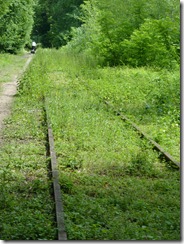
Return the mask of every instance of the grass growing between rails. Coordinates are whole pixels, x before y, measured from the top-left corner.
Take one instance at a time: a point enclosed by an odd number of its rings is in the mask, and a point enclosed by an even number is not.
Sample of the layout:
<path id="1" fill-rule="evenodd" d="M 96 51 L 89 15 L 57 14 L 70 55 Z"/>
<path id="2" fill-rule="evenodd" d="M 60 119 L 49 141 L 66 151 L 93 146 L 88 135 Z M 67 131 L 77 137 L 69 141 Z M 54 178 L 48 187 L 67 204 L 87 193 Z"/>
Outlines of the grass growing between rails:
<path id="1" fill-rule="evenodd" d="M 101 69 L 98 77 L 89 82 L 90 89 L 99 95 L 101 99 L 109 101 L 113 104 L 115 108 L 124 114 L 133 121 L 154 140 L 157 142 L 179 162 L 180 162 L 180 91 L 180 74 L 179 70 L 167 71 L 169 70 L 154 70 L 141 68 L 137 69 L 130 69 L 126 67 L 124 68 L 111 68 L 109 73 L 109 68 Z"/>
<path id="2" fill-rule="evenodd" d="M 49 69 L 51 70 L 50 78 L 56 81 L 60 79 L 61 75 L 65 77 L 65 80 L 72 79 L 77 79 L 82 83 L 87 86 L 90 91 L 98 96 L 102 101 L 106 100 L 113 104 L 116 109 L 123 113 L 140 127 L 143 131 L 147 132 L 150 137 L 157 142 L 179 162 L 180 160 L 180 72 L 179 68 L 171 71 L 165 70 L 156 70 L 149 68 L 129 68 L 125 66 L 123 67 L 109 67 L 101 68 L 96 65 L 94 60 L 89 57 L 73 55 L 63 54 L 61 59 L 60 53 L 56 51 L 51 53 L 48 52 L 52 61 L 49 65 Z"/>
<path id="3" fill-rule="evenodd" d="M 58 50 L 38 50 L 30 69 L 24 76 L 20 84 L 19 94 L 11 117 L 7 122 L 7 128 L 4 133 L 7 142 L 1 150 L 1 155 L 6 155 L 6 146 L 22 141 L 30 142 L 27 148 L 25 143 L 20 155 L 21 159 L 16 167 L 16 160 L 13 160 L 8 169 L 4 182 L 6 186 L 5 195 L 12 201 L 11 188 L 7 182 L 12 182 L 11 177 L 12 173 L 18 178 L 25 179 L 23 173 L 27 164 L 26 172 L 34 176 L 39 183 L 37 187 L 31 187 L 32 191 L 26 188 L 26 183 L 22 187 L 22 191 L 15 191 L 20 198 L 27 194 L 32 197 L 33 192 L 35 199 L 39 199 L 37 205 L 27 205 L 29 211 L 38 208 L 40 219 L 36 215 L 28 220 L 31 225 L 41 228 L 32 228 L 24 238 L 30 239 L 37 238 L 50 240 L 54 238 L 51 213 L 52 204 L 48 204 L 49 194 L 42 198 L 44 191 L 48 193 L 48 184 L 44 168 L 45 163 L 33 164 L 35 157 L 41 163 L 43 159 L 43 141 L 45 128 L 41 122 L 43 115 L 38 111 L 42 108 L 43 94 L 47 97 L 48 114 L 51 119 L 60 174 L 60 183 L 63 195 L 66 226 L 67 235 L 69 240 L 180 240 L 180 172 L 171 168 L 159 159 L 158 155 L 145 140 L 141 140 L 136 132 L 127 124 L 114 115 L 113 111 L 107 109 L 103 102 L 105 95 L 104 91 L 108 81 L 107 69 L 110 77 L 121 76 L 120 72 L 127 68 L 118 68 L 116 73 L 115 68 L 108 68 L 104 69 L 97 67 L 93 60 L 82 56 L 70 56 Z M 5 205 L 6 212 L 4 226 L 8 226 L 11 214 L 10 210 L 14 209 L 16 204 L 10 207 Z M 109 82 L 107 90 L 113 90 L 110 97 L 112 102 L 115 95 L 114 85 Z M 19 158 L 15 151 L 22 148 L 13 146 L 14 150 L 12 157 Z M 21 232 L 12 227 L 11 236 Z M 41 219 L 47 224 L 45 232 L 42 230 L 43 226 Z M 3 227 L 5 237 L 8 232 L 8 228 Z M 124 96 L 127 94 L 120 94 L 117 87 L 117 96 Z M 101 94 L 100 98 L 94 94 L 94 91 Z M 129 73 L 134 73 L 136 69 L 129 69 Z M 24 167 L 21 171 L 16 171 L 17 167 Z M 142 69 L 142 80 L 144 80 L 145 74 Z M 23 219 L 18 219 L 19 223 L 23 223 Z M 36 147 L 31 147 L 33 140 Z M 10 131 L 14 131 L 10 137 Z M 33 165 L 37 168 L 32 170 Z M 25 113 L 24 117 L 21 111 Z M 40 237 L 38 233 L 42 233 Z M 42 200 L 43 204 L 41 209 Z"/>
<path id="4" fill-rule="evenodd" d="M 179 239 L 179 173 L 168 170 L 159 161 L 157 154 L 150 149 L 146 142 L 142 142 L 135 132 L 130 128 L 117 119 L 112 116 L 98 100 L 82 87 L 80 87 L 80 83 L 71 81 L 71 83 L 57 86 L 51 97 L 55 97 L 50 104 L 50 112 L 55 133 L 57 153 L 60 167 L 60 181 L 62 190 L 64 194 L 66 221 L 68 235 L 71 240 L 164 240 Z"/>
<path id="5" fill-rule="evenodd" d="M 180 240 L 180 177 L 179 172 L 167 167 L 158 157 L 157 153 L 150 149 L 150 145 L 145 141 L 141 141 L 137 134 L 128 124 L 124 123 L 105 107 L 102 100 L 93 93 L 103 91 L 103 75 L 104 69 L 96 69 L 93 61 L 84 57 L 71 57 L 57 51 L 46 50 L 39 56 L 40 62 L 47 69 L 47 84 L 51 90 L 46 91 L 49 113 L 52 123 L 60 172 L 60 182 L 64 197 L 64 204 L 67 232 L 69 240 Z M 110 77 L 115 73 L 115 69 L 107 68 Z M 102 79 L 98 89 L 94 89 L 94 83 Z M 142 71 L 142 80 L 147 75 Z M 152 75 L 158 76 L 158 72 L 154 71 Z M 129 69 L 130 73 L 134 73 L 135 69 Z M 104 77 L 104 86 L 106 83 L 106 77 Z M 121 95 L 117 91 L 117 96 Z"/>

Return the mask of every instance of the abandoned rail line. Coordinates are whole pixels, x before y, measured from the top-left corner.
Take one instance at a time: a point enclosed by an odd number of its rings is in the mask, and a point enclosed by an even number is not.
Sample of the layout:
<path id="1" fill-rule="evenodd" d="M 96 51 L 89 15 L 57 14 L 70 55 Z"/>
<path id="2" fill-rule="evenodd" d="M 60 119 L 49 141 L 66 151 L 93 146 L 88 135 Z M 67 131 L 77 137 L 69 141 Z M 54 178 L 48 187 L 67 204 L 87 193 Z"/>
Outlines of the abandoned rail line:
<path id="1" fill-rule="evenodd" d="M 112 109 L 115 115 L 120 117 L 121 119 L 122 120 L 131 125 L 133 129 L 137 131 L 140 136 L 140 138 L 144 138 L 150 142 L 153 146 L 153 149 L 157 150 L 158 152 L 161 156 L 163 158 L 174 168 L 180 169 L 180 162 L 178 162 L 174 159 L 172 155 L 171 155 L 162 148 L 161 145 L 160 145 L 152 139 L 151 138 L 148 134 L 141 130 L 138 125 L 137 125 L 133 122 L 126 116 L 121 112 L 114 108 L 112 104 L 109 101 L 102 99 L 101 98 L 97 92 L 91 90 L 91 89 L 83 80 L 83 85 L 90 91 L 95 95 L 105 104 L 110 108 Z"/>
<path id="2" fill-rule="evenodd" d="M 54 147 L 54 138 L 51 124 L 47 110 L 47 101 L 45 97 L 44 100 L 44 106 L 45 120 L 47 127 L 47 135 L 48 151 L 48 155 L 50 158 L 50 166 L 52 175 L 53 193 L 55 205 L 55 211 L 57 230 L 58 231 L 57 236 L 58 240 L 67 240 L 67 234 L 65 229 L 64 212 L 62 197 L 62 195 L 59 182 L 59 174 L 57 162 L 57 158 Z M 156 149 L 161 156 L 169 163 L 170 163 L 173 168 L 178 169 L 180 168 L 180 163 L 178 162 L 168 153 L 157 143 L 153 140 L 134 123 L 124 115 L 120 112 L 115 110 L 112 105 L 108 101 L 104 101 L 105 104 L 113 110 L 114 110 L 116 116 L 118 116 L 124 121 L 132 126 L 132 128 L 136 130 L 140 136 L 140 139 L 145 138 L 153 145 L 153 149 Z"/>
<path id="3" fill-rule="evenodd" d="M 67 234 L 65 229 L 64 212 L 62 197 L 59 181 L 59 174 L 57 162 L 57 158 L 54 147 L 54 138 L 51 124 L 50 119 L 48 113 L 47 104 L 47 100 L 44 96 L 43 103 L 43 108 L 45 116 L 45 121 L 44 121 L 47 127 L 47 142 L 48 150 L 47 155 L 50 159 L 50 167 L 52 183 L 55 208 L 55 216 L 57 228 L 57 240 L 63 240 L 63 241 L 67 240 Z M 167 152 L 157 143 L 153 140 L 144 132 L 133 122 L 123 114 L 114 108 L 112 104 L 108 101 L 104 100 L 101 102 L 104 102 L 107 106 L 107 107 L 111 108 L 115 115 L 120 117 L 121 119 L 127 123 L 129 123 L 132 127 L 134 129 L 140 134 L 140 138 L 144 137 L 145 138 L 152 144 L 154 149 L 156 149 L 159 153 L 159 154 L 163 156 L 166 161 L 171 163 L 172 166 L 176 168 L 180 168 L 180 163 L 178 162 Z M 97 93 L 93 91 L 85 84 L 86 87 L 97 96 L 98 96 L 101 101 L 101 99 Z M 27 62 L 24 70 L 24 72 L 31 60 L 31 57 Z"/>
<path id="4" fill-rule="evenodd" d="M 54 139 L 53 135 L 52 128 L 47 110 L 47 102 L 45 98 L 44 99 L 44 108 L 45 120 L 47 128 L 47 141 L 48 151 L 48 155 L 50 158 L 50 165 L 52 184 L 53 190 L 53 194 L 55 206 L 55 213 L 57 229 L 57 236 L 58 240 L 64 241 L 67 240 L 67 235 L 65 229 L 64 217 L 64 213 L 62 197 L 59 181 L 59 173 L 58 168 L 57 159 L 54 146 Z"/>
<path id="5" fill-rule="evenodd" d="M 53 186 L 54 196 L 56 216 L 56 221 L 58 233 L 58 240 L 67 240 L 67 234 L 65 229 L 64 212 L 62 197 L 59 181 L 59 174 L 57 162 L 57 158 L 54 147 L 54 138 L 52 130 L 51 124 L 47 110 L 47 101 L 45 97 L 44 99 L 44 109 L 45 115 L 48 134 L 47 139 L 48 137 L 48 143 L 49 155 L 51 163 L 51 167 Z M 105 104 L 113 110 L 116 116 L 118 116 L 124 121 L 132 126 L 132 128 L 136 130 L 140 136 L 140 139 L 145 138 L 153 145 L 153 149 L 156 149 L 161 156 L 169 163 L 176 169 L 180 168 L 180 163 L 178 162 L 167 152 L 157 143 L 153 140 L 134 123 L 122 113 L 114 109 L 112 105 L 109 101 L 104 101 Z"/>
<path id="6" fill-rule="evenodd" d="M 180 163 L 175 160 L 172 156 L 161 147 L 158 143 L 151 139 L 149 135 L 141 130 L 139 127 L 123 114 L 120 112 L 116 110 L 113 111 L 115 112 L 117 116 L 120 116 L 120 118 L 130 124 L 141 136 L 142 137 L 146 138 L 153 146 L 153 148 L 157 150 L 165 159 L 167 162 L 171 162 L 173 166 L 181 168 L 180 167 Z M 110 107 L 114 107 L 107 101 L 105 101 L 105 104 Z"/>
<path id="7" fill-rule="evenodd" d="M 64 212 L 62 197 L 59 181 L 59 174 L 57 162 L 57 158 L 54 147 L 54 138 L 52 130 L 51 124 L 47 110 L 47 101 L 45 97 L 44 98 L 44 110 L 48 134 L 47 136 L 48 140 L 48 145 L 49 153 L 51 164 L 51 169 L 53 185 L 54 196 L 55 208 L 56 220 L 58 235 L 58 240 L 67 240 L 67 234 L 65 229 Z M 136 130 L 140 136 L 140 138 L 145 138 L 153 145 L 153 149 L 156 149 L 161 156 L 169 163 L 171 163 L 171 166 L 177 169 L 180 168 L 180 163 L 178 162 L 168 153 L 157 143 L 153 140 L 134 123 L 122 113 L 114 109 L 112 104 L 109 102 L 105 100 L 104 103 L 113 110 L 116 116 L 118 116 L 124 121 L 132 126 L 132 128 Z"/>

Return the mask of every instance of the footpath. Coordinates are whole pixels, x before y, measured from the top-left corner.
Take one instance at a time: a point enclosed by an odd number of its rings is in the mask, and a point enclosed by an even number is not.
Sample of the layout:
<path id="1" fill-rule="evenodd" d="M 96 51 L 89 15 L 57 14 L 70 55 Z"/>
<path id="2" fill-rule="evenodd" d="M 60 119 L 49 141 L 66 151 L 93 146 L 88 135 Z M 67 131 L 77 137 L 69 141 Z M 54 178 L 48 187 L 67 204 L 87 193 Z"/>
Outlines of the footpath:
<path id="1" fill-rule="evenodd" d="M 27 61 L 26 62 L 21 72 L 15 76 L 11 82 L 8 82 L 2 83 L 2 88 L 1 86 L 2 91 L 0 93 L 0 143 L 2 142 L 1 133 L 2 130 L 4 125 L 3 123 L 5 119 L 6 118 L 8 117 L 11 111 L 11 106 L 13 99 L 16 94 L 17 90 L 17 82 L 20 76 L 21 76 L 28 66 L 32 59 L 32 55 L 28 54 L 26 54 Z"/>

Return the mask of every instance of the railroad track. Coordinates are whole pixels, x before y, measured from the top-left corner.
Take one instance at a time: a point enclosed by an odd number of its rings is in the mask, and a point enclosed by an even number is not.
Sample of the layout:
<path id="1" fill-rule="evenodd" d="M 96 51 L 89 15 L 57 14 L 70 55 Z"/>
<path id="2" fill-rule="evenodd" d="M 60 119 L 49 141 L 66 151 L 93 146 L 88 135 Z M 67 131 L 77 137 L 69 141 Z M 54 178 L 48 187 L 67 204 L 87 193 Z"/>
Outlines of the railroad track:
<path id="1" fill-rule="evenodd" d="M 161 147 L 158 143 L 151 139 L 151 137 L 146 133 L 142 131 L 139 127 L 123 114 L 120 112 L 114 109 L 114 111 L 118 117 L 119 115 L 121 119 L 129 123 L 141 136 L 142 137 L 146 138 L 152 144 L 154 149 L 155 149 L 164 157 L 167 162 L 171 162 L 176 167 L 180 168 L 180 163 L 175 160 L 172 156 Z M 106 105 L 112 108 L 114 107 L 107 101 L 104 101 Z"/>
<path id="2" fill-rule="evenodd" d="M 83 81 L 84 86 L 89 90 L 94 93 L 97 97 L 109 107 L 113 110 L 116 115 L 117 116 L 118 116 L 124 121 L 128 123 L 137 131 L 141 138 L 145 138 L 152 144 L 154 149 L 156 149 L 163 158 L 173 167 L 179 169 L 180 167 L 180 162 L 178 162 L 174 159 L 172 155 L 171 155 L 162 148 L 161 145 L 160 145 L 152 139 L 151 138 L 148 134 L 143 131 L 133 122 L 126 116 L 121 112 L 114 108 L 114 107 L 109 101 L 103 100 L 99 96 L 99 94 L 94 91 L 92 91 L 90 87 L 84 82 Z"/>
<path id="3" fill-rule="evenodd" d="M 44 100 L 44 108 L 45 120 L 47 127 L 47 146 L 48 156 L 50 159 L 50 165 L 51 175 L 53 190 L 53 194 L 55 205 L 55 213 L 57 229 L 57 239 L 62 241 L 66 241 L 67 239 L 67 235 L 65 229 L 64 217 L 64 213 L 62 197 L 59 181 L 59 174 L 57 160 L 55 151 L 54 146 L 54 139 L 51 125 L 47 110 L 47 103 L 45 97 Z"/>
<path id="4" fill-rule="evenodd" d="M 65 241 L 67 240 L 67 234 L 65 228 L 64 216 L 64 212 L 62 198 L 60 186 L 59 181 L 59 174 L 56 155 L 54 147 L 54 139 L 51 125 L 49 117 L 47 111 L 47 102 L 45 97 L 44 100 L 44 107 L 45 117 L 47 128 L 47 137 L 48 149 L 50 160 L 50 165 L 52 176 L 51 175 L 53 185 L 53 189 L 55 206 L 55 212 L 57 228 L 57 236 L 58 240 Z M 113 110 L 116 115 L 117 116 L 118 116 L 124 121 L 128 123 L 139 133 L 141 138 L 146 138 L 153 146 L 153 148 L 157 150 L 162 157 L 174 167 L 178 169 L 179 167 L 180 169 L 180 163 L 175 160 L 172 156 L 163 149 L 160 145 L 150 138 L 150 136 L 144 132 L 134 123 L 122 113 L 116 110 L 110 102 L 105 100 L 104 103 Z M 98 94 L 92 91 L 93 93 L 101 99 Z M 88 88 L 89 88 L 86 84 L 84 85 Z"/>

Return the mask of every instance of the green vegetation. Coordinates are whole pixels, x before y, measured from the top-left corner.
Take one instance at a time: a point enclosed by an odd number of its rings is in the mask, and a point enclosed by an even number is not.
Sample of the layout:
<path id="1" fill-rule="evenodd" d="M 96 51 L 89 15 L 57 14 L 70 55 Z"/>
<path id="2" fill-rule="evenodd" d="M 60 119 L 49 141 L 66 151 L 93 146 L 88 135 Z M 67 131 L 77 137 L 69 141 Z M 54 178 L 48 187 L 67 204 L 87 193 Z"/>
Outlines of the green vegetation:
<path id="1" fill-rule="evenodd" d="M 0 229 L 0 240 L 52 240 L 56 238 L 56 233 L 54 215 L 54 205 L 49 191 L 51 184 L 48 179 L 47 174 L 48 163 L 45 154 L 45 147 L 44 128 L 40 126 L 43 119 L 40 111 L 34 112 L 34 104 L 31 104 L 30 111 L 28 108 L 27 101 L 21 101 L 20 103 L 17 99 L 18 107 L 14 106 L 13 116 L 6 121 L 6 129 L 4 133 L 5 140 L 0 149 L 0 160 L 1 164 L 0 177 L 0 189 L 1 193 L 0 198 L 0 216 L 1 220 Z"/>
<path id="2" fill-rule="evenodd" d="M 11 81 L 20 74 L 21 71 L 24 63 L 25 63 L 27 57 L 26 56 L 18 55 L 5 54 L 1 54 L 0 63 L 0 83 L 5 82 L 9 82 Z"/>
<path id="3" fill-rule="evenodd" d="M 141 128 L 146 132 L 157 142 L 161 145 L 179 161 L 180 159 L 180 149 L 178 146 L 180 143 L 180 75 L 178 70 L 170 72 L 166 70 L 156 71 L 152 69 L 138 68 L 134 69 L 126 68 L 105 68 L 99 70 L 98 75 L 95 79 L 88 84 L 102 100 L 110 101 L 116 109 L 125 114 Z"/>
<path id="4" fill-rule="evenodd" d="M 50 240 L 55 240 L 55 228 L 53 216 L 53 202 L 49 193 L 50 183 L 47 174 L 48 162 L 45 155 L 45 142 L 46 130 L 44 122 L 43 105 L 43 96 L 47 98 L 48 113 L 51 120 L 54 136 L 60 175 L 60 183 L 63 195 L 67 235 L 69 240 L 180 240 L 180 177 L 179 172 L 160 159 L 158 154 L 154 151 L 146 140 L 140 140 L 139 135 L 127 124 L 114 115 L 113 111 L 107 108 L 103 101 L 107 99 L 115 106 L 137 123 L 156 135 L 159 129 L 155 126 L 158 122 L 162 140 L 166 135 L 165 130 L 178 120 L 179 109 L 178 105 L 179 79 L 177 70 L 170 72 L 166 70 L 157 71 L 146 68 L 97 68 L 96 61 L 83 55 L 72 55 L 62 51 L 40 49 L 20 83 L 19 90 L 11 116 L 6 122 L 6 128 L 4 132 L 4 143 L 1 149 L 1 187 L 3 191 L 0 214 L 3 221 L 1 225 L 1 239 Z M 173 146 L 179 150 L 179 131 L 179 127 L 175 126 L 168 138 L 168 151 L 171 152 Z M 168 79 L 170 83 L 167 93 L 172 86 L 172 102 L 169 97 L 162 95 Z M 160 94 L 165 100 L 159 106 L 163 113 L 158 112 L 157 100 Z M 171 103 L 177 113 L 171 112 L 173 120 L 168 120 L 168 112 L 171 108 Z M 151 112 L 144 112 L 146 103 L 150 106 Z M 160 80 L 163 85 L 158 89 L 156 85 Z M 12 222 L 12 211 L 16 218 Z M 145 95 L 152 90 L 152 96 Z M 141 87 L 145 87 L 141 93 Z"/>
<path id="5" fill-rule="evenodd" d="M 31 45 L 31 38 L 44 47 L 52 47 L 59 48 L 65 45 L 67 50 L 78 53 L 83 53 L 94 56 L 98 61 L 100 65 L 107 66 L 128 65 L 132 67 L 140 67 L 144 66 L 161 68 L 174 69 L 180 63 L 180 5 L 178 1 L 174 0 L 164 0 L 160 2 L 159 0 L 113 0 L 101 0 L 100 2 L 96 0 L 66 0 L 56 0 L 52 1 L 48 0 L 17 0 L 15 1 L 10 0 L 0 3 L 2 7 L 0 11 L 0 51 L 3 52 L 17 53 L 22 49 Z"/>
<path id="6" fill-rule="evenodd" d="M 0 163 L 1 167 L 0 172 L 0 219 L 2 220 L 0 224 L 0 240 L 54 240 L 56 237 L 56 232 L 54 214 L 54 204 L 50 193 L 51 183 L 48 177 L 48 170 L 49 162 L 46 156 L 46 127 L 44 123 L 44 117 L 42 103 L 41 104 L 36 101 L 36 106 L 34 99 L 28 100 L 28 97 L 18 96 L 12 110 L 12 115 L 5 121 L 6 129 L 2 132 L 3 144 L 1 141 L 0 152 Z M 26 61 L 25 58 L 11 55 L 1 55 L 1 62 L 3 65 L 3 71 L 14 75 L 15 69 L 20 71 L 23 67 L 23 60 Z M 3 63 L 4 57 L 6 62 Z M 5 80 L 9 81 L 10 77 Z M 14 67 L 12 65 L 14 61 Z"/>
<path id="7" fill-rule="evenodd" d="M 127 123 L 114 115 L 114 109 L 122 112 L 158 143 L 178 161 L 180 161 L 180 76 L 179 72 L 180 56 L 180 3 L 175 0 L 113 0 L 52 0 L 0 0 L 0 68 L 0 83 L 10 81 L 17 76 L 26 60 L 26 56 L 14 55 L 23 52 L 23 48 L 30 48 L 31 39 L 46 49 L 38 48 L 30 67 L 19 81 L 19 87 L 11 115 L 5 122 L 6 126 L 2 133 L 3 140 L 0 147 L 0 220 L 0 240 L 56 240 L 56 226 L 49 174 L 49 160 L 47 154 L 47 131 L 44 110 L 46 97 L 48 113 L 52 125 L 59 168 L 60 183 L 63 195 L 67 235 L 69 240 L 180 240 L 180 173 L 164 161 L 146 140 L 141 139 L 137 132 Z M 110 102 L 114 108 L 108 108 L 104 101 Z"/>
<path id="8" fill-rule="evenodd" d="M 56 0 L 52 1 L 48 0 L 38 0 L 38 4 L 36 5 L 35 12 L 35 18 L 32 35 L 36 41 L 41 43 L 43 47 L 54 47 L 58 48 L 67 43 L 71 38 L 70 31 L 71 27 L 77 27 L 81 25 L 81 22 L 78 17 L 80 16 L 80 9 L 79 7 L 83 0 Z"/>
<path id="9" fill-rule="evenodd" d="M 179 3 L 174 0 L 170 1 L 140 0 L 142 1 L 131 0 L 127 1 L 117 0 L 113 1 L 109 0 L 105 0 L 99 1 L 93 0 L 91 1 L 84 1 L 84 3 L 81 7 L 82 15 L 81 19 L 83 22 L 81 26 L 77 28 L 72 28 L 72 40 L 67 43 L 67 49 L 75 50 L 75 52 L 83 52 L 95 56 L 101 64 L 113 66 L 120 65 L 129 65 L 135 67 L 148 66 L 172 68 L 179 63 L 180 47 L 179 8 Z"/>
<path id="10" fill-rule="evenodd" d="M 33 14 L 34 14 L 33 10 L 36 0 L 8 0 L 6 1 L 0 0 L 0 6 L 2 6 L 2 9 L 0 11 L 0 52 L 18 53 L 18 52 L 24 48 L 27 43 L 28 45 L 30 41 L 30 37 L 33 25 Z"/>

